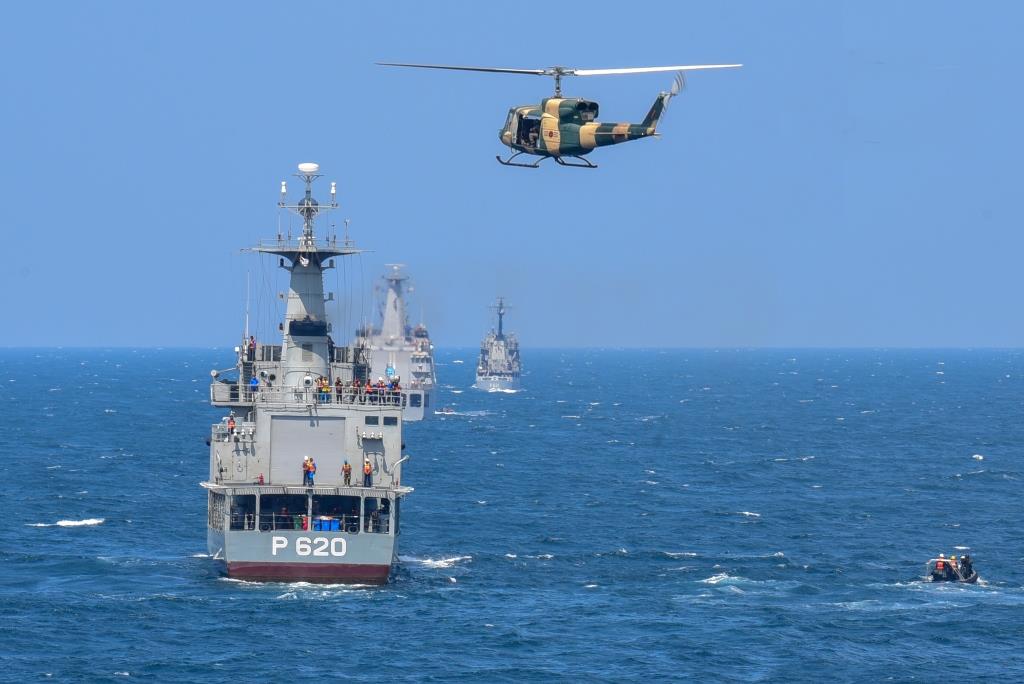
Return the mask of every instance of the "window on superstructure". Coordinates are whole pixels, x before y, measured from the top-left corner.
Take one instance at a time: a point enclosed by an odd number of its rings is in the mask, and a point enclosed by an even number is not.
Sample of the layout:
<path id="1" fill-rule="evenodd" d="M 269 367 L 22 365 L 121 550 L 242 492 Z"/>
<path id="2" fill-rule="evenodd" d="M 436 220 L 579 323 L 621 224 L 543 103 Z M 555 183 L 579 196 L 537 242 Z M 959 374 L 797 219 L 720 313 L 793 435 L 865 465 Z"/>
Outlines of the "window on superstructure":
<path id="1" fill-rule="evenodd" d="M 255 530 L 256 526 L 256 495 L 231 495 L 229 525 L 229 529 L 234 530 Z"/>
<path id="2" fill-rule="evenodd" d="M 373 415 L 367 415 L 364 420 L 366 425 L 379 425 L 379 416 Z"/>
<path id="3" fill-rule="evenodd" d="M 317 531 L 342 531 L 352 533 L 358 533 L 360 529 L 360 496 L 312 495 L 312 530 Z"/>
<path id="4" fill-rule="evenodd" d="M 391 525 L 391 501 L 386 498 L 368 497 L 364 499 L 364 507 L 363 530 L 368 533 L 372 533 L 389 534 Z"/>
<path id="5" fill-rule="evenodd" d="M 383 424 L 386 426 L 396 426 L 398 423 L 398 418 L 395 416 L 384 416 L 383 419 Z"/>
<path id="6" fill-rule="evenodd" d="M 308 498 L 305 494 L 265 494 L 260 497 L 260 504 L 259 523 L 261 531 L 266 531 L 282 529 L 291 529 L 298 530 L 309 529 L 307 512 Z"/>
<path id="7" fill-rule="evenodd" d="M 414 393 L 409 395 L 409 405 L 412 407 L 420 407 L 422 404 L 422 395 L 418 393 Z"/>

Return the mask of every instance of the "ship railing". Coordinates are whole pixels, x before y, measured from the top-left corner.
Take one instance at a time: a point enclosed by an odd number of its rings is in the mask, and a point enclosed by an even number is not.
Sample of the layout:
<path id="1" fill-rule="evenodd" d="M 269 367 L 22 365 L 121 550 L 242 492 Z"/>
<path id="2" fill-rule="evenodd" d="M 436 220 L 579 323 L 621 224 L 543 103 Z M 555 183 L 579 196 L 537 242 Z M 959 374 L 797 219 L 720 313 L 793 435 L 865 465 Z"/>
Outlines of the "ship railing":
<path id="1" fill-rule="evenodd" d="M 215 441 L 222 442 L 228 442 L 232 436 L 243 438 L 252 438 L 255 433 L 255 423 L 238 421 L 233 429 L 228 426 L 226 420 L 222 420 L 221 422 L 213 424 L 212 436 Z"/>
<path id="2" fill-rule="evenodd" d="M 360 532 L 386 534 L 390 534 L 390 516 L 370 514 L 365 517 L 361 528 L 359 514 L 349 514 L 329 516 L 325 515 L 309 516 L 305 514 L 273 512 L 275 513 L 261 513 L 258 517 L 259 529 L 264 532 L 280 530 L 329 531 L 345 532 L 355 534 Z M 236 531 L 250 531 L 256 529 L 257 517 L 254 513 L 231 514 L 230 529 Z"/>
<path id="3" fill-rule="evenodd" d="M 400 406 L 402 402 L 401 391 L 374 388 L 370 389 L 362 388 L 345 387 L 340 390 L 333 386 L 330 390 L 315 388 L 275 387 L 263 388 L 250 392 L 252 401 L 270 403 L 336 404 L 346 404 L 392 406 Z"/>
<path id="4" fill-rule="evenodd" d="M 347 404 L 389 406 L 400 406 L 404 404 L 401 390 L 356 388 L 346 387 L 339 390 L 333 386 L 329 391 L 314 387 L 272 387 L 263 386 L 256 388 L 246 385 L 219 383 L 211 384 L 211 399 L 213 403 L 245 404 L 264 403 L 287 404 Z"/>

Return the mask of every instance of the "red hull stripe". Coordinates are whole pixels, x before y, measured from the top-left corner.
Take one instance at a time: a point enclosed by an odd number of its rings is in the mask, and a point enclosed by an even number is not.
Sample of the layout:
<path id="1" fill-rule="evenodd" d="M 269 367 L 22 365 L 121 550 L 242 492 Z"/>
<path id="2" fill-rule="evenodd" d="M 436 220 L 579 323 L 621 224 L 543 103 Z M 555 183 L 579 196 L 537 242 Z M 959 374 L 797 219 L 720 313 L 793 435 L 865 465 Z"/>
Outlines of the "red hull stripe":
<path id="1" fill-rule="evenodd" d="M 390 570 L 390 565 L 304 563 L 228 562 L 227 567 L 228 577 L 257 581 L 301 581 L 327 583 L 354 583 L 383 584 L 387 582 Z"/>

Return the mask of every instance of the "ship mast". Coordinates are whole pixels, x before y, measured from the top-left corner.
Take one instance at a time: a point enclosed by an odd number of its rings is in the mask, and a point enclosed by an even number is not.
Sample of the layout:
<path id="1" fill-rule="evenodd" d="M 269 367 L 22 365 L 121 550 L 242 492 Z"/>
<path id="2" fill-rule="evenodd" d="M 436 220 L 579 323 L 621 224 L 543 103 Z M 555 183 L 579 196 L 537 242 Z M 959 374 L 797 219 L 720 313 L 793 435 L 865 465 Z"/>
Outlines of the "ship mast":
<path id="1" fill-rule="evenodd" d="M 409 279 L 400 271 L 404 264 L 385 264 L 393 270 L 384 277 L 387 284 L 387 290 L 384 310 L 382 320 L 381 335 L 389 344 L 406 339 L 407 317 L 406 306 L 403 295 L 403 284 Z"/>
<path id="2" fill-rule="evenodd" d="M 330 203 L 322 206 L 312 195 L 312 184 L 320 176 L 318 163 L 303 163 L 298 165 L 299 174 L 294 174 L 304 182 L 305 194 L 296 204 L 287 204 L 287 182 L 281 181 L 281 195 L 278 206 L 298 214 L 303 220 L 302 234 L 297 240 L 285 239 L 279 235 L 277 240 L 259 244 L 253 251 L 278 255 L 280 267 L 290 272 L 290 279 L 285 318 L 280 327 L 283 334 L 282 355 L 283 385 L 289 387 L 309 386 L 319 377 L 329 377 L 330 363 L 328 338 L 331 328 L 327 320 L 323 284 L 323 271 L 334 267 L 332 257 L 354 254 L 360 251 L 350 244 L 337 245 L 336 238 L 317 240 L 314 229 L 318 213 L 337 209 L 336 182 L 331 182 Z"/>
<path id="3" fill-rule="evenodd" d="M 503 317 L 506 313 L 506 309 L 503 297 L 499 297 L 496 304 L 491 307 L 496 310 L 498 317 L 498 326 L 496 339 L 500 340 L 504 340 L 503 331 Z"/>

